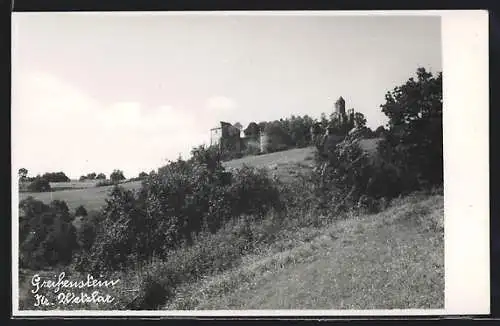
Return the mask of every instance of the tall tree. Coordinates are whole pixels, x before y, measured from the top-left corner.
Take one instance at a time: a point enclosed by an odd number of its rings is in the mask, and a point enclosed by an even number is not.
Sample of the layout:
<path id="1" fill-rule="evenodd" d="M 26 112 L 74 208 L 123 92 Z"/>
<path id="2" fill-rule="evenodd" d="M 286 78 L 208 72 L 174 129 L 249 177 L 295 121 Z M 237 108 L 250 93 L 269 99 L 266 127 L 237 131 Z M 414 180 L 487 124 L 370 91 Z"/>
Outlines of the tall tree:
<path id="1" fill-rule="evenodd" d="M 28 174 L 28 170 L 25 168 L 20 168 L 18 171 L 18 175 L 20 180 L 23 181 L 26 179 Z"/>
<path id="2" fill-rule="evenodd" d="M 408 170 L 414 173 L 418 179 L 431 184 L 443 184 L 443 141 L 442 118 L 442 72 L 434 76 L 423 68 L 418 68 L 416 79 L 412 77 L 404 84 L 387 93 L 385 97 L 386 103 L 381 106 L 382 111 L 389 119 L 389 126 L 386 150 L 393 158 Z"/>

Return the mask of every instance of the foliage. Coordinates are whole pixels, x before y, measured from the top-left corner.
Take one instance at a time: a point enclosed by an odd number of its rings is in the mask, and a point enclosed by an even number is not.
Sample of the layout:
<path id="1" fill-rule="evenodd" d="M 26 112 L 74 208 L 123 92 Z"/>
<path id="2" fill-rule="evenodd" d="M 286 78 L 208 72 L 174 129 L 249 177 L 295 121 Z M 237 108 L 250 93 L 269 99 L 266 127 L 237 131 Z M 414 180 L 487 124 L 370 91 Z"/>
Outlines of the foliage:
<path id="1" fill-rule="evenodd" d="M 89 180 L 95 180 L 96 178 L 96 173 L 94 172 L 87 174 L 86 178 Z"/>
<path id="2" fill-rule="evenodd" d="M 268 152 L 273 152 L 285 150 L 290 148 L 291 142 L 291 138 L 286 125 L 283 121 L 274 121 L 267 124 L 264 130 L 268 137 L 269 141 L 266 147 Z"/>
<path id="3" fill-rule="evenodd" d="M 20 168 L 18 171 L 19 180 L 21 181 L 25 181 L 27 177 L 28 173 L 28 170 L 25 168 Z"/>
<path id="4" fill-rule="evenodd" d="M 30 192 L 48 192 L 52 190 L 49 181 L 42 177 L 38 176 L 27 186 L 27 190 Z"/>
<path id="5" fill-rule="evenodd" d="M 77 207 L 75 211 L 75 216 L 86 216 L 88 215 L 87 211 L 83 205 L 81 205 Z"/>
<path id="6" fill-rule="evenodd" d="M 46 179 L 49 182 L 67 182 L 71 181 L 69 177 L 66 176 L 64 172 L 53 172 L 51 173 L 46 173 L 42 175 L 42 178 Z"/>
<path id="7" fill-rule="evenodd" d="M 175 294 L 175 289 L 181 284 L 197 280 L 203 276 L 215 274 L 233 267 L 241 261 L 242 255 L 249 252 L 255 244 L 251 235 L 253 232 L 257 233 L 260 228 L 258 223 L 253 224 L 254 228 L 249 228 L 248 218 L 242 218 L 232 223 L 228 223 L 217 232 L 213 234 L 204 232 L 196 236 L 196 240 L 192 246 L 183 246 L 171 252 L 161 260 L 153 260 L 142 269 L 145 274 L 139 283 L 139 292 L 137 296 L 126 308 L 134 310 L 157 309 Z"/>
<path id="8" fill-rule="evenodd" d="M 443 145 L 442 122 L 442 72 L 434 76 L 423 68 L 418 68 L 417 73 L 417 79 L 411 78 L 404 84 L 395 88 L 386 94 L 386 103 L 380 106 L 389 119 L 389 128 L 381 154 L 389 161 L 400 167 L 415 178 L 415 182 L 421 186 L 443 184 Z"/>
<path id="9" fill-rule="evenodd" d="M 143 172 L 139 173 L 138 177 L 140 180 L 144 179 L 148 177 L 148 174 L 146 172 Z"/>
<path id="10" fill-rule="evenodd" d="M 125 175 L 124 177 L 123 171 L 117 169 L 113 171 L 110 176 L 110 180 L 113 182 L 118 182 L 124 180 L 125 180 Z"/>
<path id="11" fill-rule="evenodd" d="M 97 180 L 104 180 L 106 179 L 106 175 L 103 173 L 99 173 L 96 177 Z"/>
<path id="12" fill-rule="evenodd" d="M 102 180 L 98 182 L 97 182 L 95 186 L 98 187 L 108 186 L 115 185 L 116 183 L 110 180 L 103 179 L 105 180 Z"/>
<path id="13" fill-rule="evenodd" d="M 379 137 L 384 138 L 386 136 L 387 132 L 387 131 L 384 126 L 381 126 L 377 127 L 377 128 L 374 133 L 376 137 Z"/>
<path id="14" fill-rule="evenodd" d="M 241 123 L 237 122 L 232 125 L 239 130 L 242 130 L 243 129 L 243 125 L 242 127 Z"/>
<path id="15" fill-rule="evenodd" d="M 255 138 L 259 136 L 260 132 L 260 130 L 259 125 L 258 125 L 254 122 L 250 122 L 246 129 L 244 129 L 244 135 L 247 137 L 253 137 Z"/>
<path id="16" fill-rule="evenodd" d="M 36 200 L 32 197 L 28 198 L 20 202 L 19 208 L 21 213 L 19 223 L 19 234 L 20 266 L 27 268 L 38 269 L 59 264 L 66 264 L 71 261 L 73 252 L 78 249 L 75 228 L 71 223 L 72 217 L 65 202 L 61 201 L 53 201 L 50 205 L 46 205 L 40 201 Z"/>
<path id="17" fill-rule="evenodd" d="M 342 210 L 356 207 L 376 211 L 384 200 L 425 187 L 442 184 L 442 102 L 441 73 L 435 78 L 422 68 L 417 70 L 418 82 L 412 78 L 404 85 L 397 87 L 386 95 L 386 104 L 381 106 L 383 111 L 389 118 L 389 131 L 380 126 L 375 133 L 383 136 L 375 154 L 370 155 L 359 147 L 359 139 L 373 137 L 373 132 L 364 126 L 366 121 L 361 114 L 351 112 L 356 128 L 352 130 L 342 142 L 331 148 L 325 148 L 326 153 L 317 156 L 316 183 L 322 191 L 319 197 L 323 206 Z M 331 125 L 335 126 L 335 120 Z"/>
<path id="18" fill-rule="evenodd" d="M 94 270 L 113 270 L 126 267 L 133 261 L 144 261 L 154 256 L 162 258 L 170 251 L 183 245 L 193 243 L 193 236 L 203 231 L 214 233 L 229 221 L 245 214 L 253 214 L 258 218 L 264 216 L 267 211 L 280 209 L 279 193 L 275 185 L 265 172 L 251 169 L 247 167 L 233 173 L 226 172 L 220 163 L 219 153 L 214 149 L 201 146 L 193 150 L 192 157 L 188 162 L 179 159 L 163 167 L 143 181 L 141 189 L 136 193 L 117 186 L 113 188 L 102 211 L 103 217 L 102 226 L 88 255 L 81 260 L 80 268 L 90 268 Z"/>

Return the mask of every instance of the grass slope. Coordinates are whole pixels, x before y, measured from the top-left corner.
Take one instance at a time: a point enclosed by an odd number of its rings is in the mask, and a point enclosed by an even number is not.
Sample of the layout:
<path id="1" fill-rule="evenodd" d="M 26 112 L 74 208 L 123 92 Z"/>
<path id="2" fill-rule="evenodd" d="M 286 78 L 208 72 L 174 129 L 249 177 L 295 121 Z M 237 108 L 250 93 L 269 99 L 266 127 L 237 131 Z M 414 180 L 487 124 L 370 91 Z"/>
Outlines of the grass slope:
<path id="1" fill-rule="evenodd" d="M 196 283 L 185 285 L 178 290 L 174 299 L 166 305 L 165 309 L 374 309 L 407 309 L 442 308 L 444 304 L 444 264 L 443 197 L 438 195 L 427 198 L 405 198 L 384 212 L 374 215 L 354 216 L 348 219 L 332 223 L 322 228 L 304 228 L 278 241 L 263 254 L 245 257 L 244 262 L 238 267 Z"/>
<path id="2" fill-rule="evenodd" d="M 80 205 L 84 205 L 88 211 L 99 210 L 105 203 L 105 199 L 112 188 L 112 186 L 95 187 L 95 181 L 87 181 L 81 182 L 74 181 L 66 183 L 58 183 L 51 184 L 52 188 L 56 185 L 61 188 L 70 187 L 75 188 L 41 193 L 21 192 L 18 199 L 22 200 L 30 196 L 42 201 L 47 204 L 54 200 L 64 200 L 72 211 Z M 267 168 L 271 170 L 276 170 L 279 175 L 285 177 L 295 175 L 300 169 L 300 167 L 304 168 L 311 164 L 314 153 L 314 148 L 308 148 L 296 149 L 263 155 L 251 156 L 223 163 L 226 168 L 240 168 L 245 164 L 252 167 L 263 168 Z M 127 189 L 138 189 L 141 185 L 140 181 L 122 183 L 121 186 Z"/>
<path id="3" fill-rule="evenodd" d="M 80 205 L 84 205 L 88 211 L 99 210 L 105 203 L 105 199 L 113 186 L 105 186 L 101 187 L 89 187 L 81 189 L 62 190 L 58 191 L 37 193 L 30 193 L 28 192 L 19 194 L 19 199 L 22 200 L 30 196 L 47 204 L 48 204 L 53 200 L 62 200 L 66 202 L 70 210 L 75 210 Z M 139 180 L 135 182 L 125 183 L 120 185 L 127 189 L 138 189 L 141 184 Z"/>

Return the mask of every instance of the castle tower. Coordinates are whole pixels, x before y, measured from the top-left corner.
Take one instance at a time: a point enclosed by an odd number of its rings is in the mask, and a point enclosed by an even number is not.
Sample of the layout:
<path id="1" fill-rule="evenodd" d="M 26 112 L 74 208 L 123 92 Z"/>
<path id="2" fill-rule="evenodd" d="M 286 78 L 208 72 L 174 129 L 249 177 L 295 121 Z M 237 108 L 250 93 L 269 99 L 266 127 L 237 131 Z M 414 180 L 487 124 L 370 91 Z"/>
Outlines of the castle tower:
<path id="1" fill-rule="evenodd" d="M 345 101 L 341 96 L 335 103 L 335 112 L 340 116 L 344 116 L 345 114 Z"/>

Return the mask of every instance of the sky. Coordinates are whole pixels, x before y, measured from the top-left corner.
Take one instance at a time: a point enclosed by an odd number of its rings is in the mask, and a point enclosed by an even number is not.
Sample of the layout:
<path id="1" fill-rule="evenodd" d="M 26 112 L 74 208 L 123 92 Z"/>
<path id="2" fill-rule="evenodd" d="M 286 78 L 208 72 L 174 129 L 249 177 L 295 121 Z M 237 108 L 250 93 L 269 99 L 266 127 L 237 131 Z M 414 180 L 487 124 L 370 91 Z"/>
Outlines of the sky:
<path id="1" fill-rule="evenodd" d="M 210 142 L 210 128 L 216 127 L 220 121 L 239 122 L 245 127 L 251 122 L 269 121 L 296 115 L 307 115 L 318 119 L 323 112 L 329 115 L 337 98 L 341 96 L 346 100 L 346 109 L 353 108 L 366 116 L 369 127 L 373 129 L 387 122 L 380 108 L 386 93 L 415 75 L 417 67 L 424 67 L 432 72 L 442 71 L 440 17 L 407 16 L 243 15 L 215 14 L 181 15 L 122 13 L 12 13 L 12 145 L 13 167 L 25 167 L 31 175 L 62 171 L 72 179 L 91 172 L 110 174 L 115 169 L 121 169 L 127 177 L 135 177 L 141 171 L 149 172 L 182 155 L 186 159 L 192 147 Z"/>

